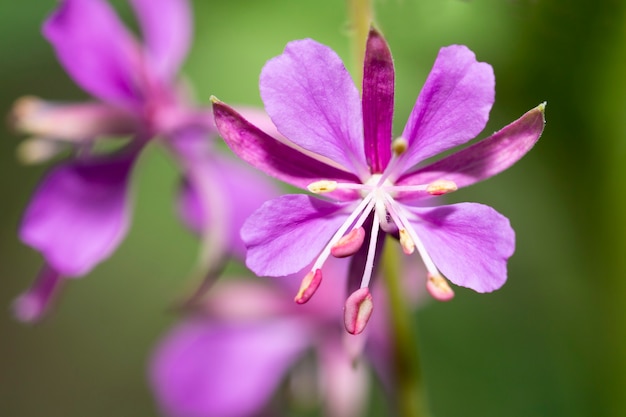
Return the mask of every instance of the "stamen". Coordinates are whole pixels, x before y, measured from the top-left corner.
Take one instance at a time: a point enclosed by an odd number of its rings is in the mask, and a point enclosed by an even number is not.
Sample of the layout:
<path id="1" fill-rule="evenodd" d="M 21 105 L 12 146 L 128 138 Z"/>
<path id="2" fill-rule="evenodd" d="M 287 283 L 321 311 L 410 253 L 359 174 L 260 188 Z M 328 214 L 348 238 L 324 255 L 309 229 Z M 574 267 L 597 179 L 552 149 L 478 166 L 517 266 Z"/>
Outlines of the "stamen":
<path id="1" fill-rule="evenodd" d="M 399 137 L 394 140 L 393 141 L 391 146 L 392 148 L 393 153 L 395 156 L 399 156 L 403 154 L 408 148 L 408 142 L 405 138 L 401 137 Z"/>
<path id="2" fill-rule="evenodd" d="M 337 182 L 330 180 L 321 180 L 312 183 L 307 186 L 307 189 L 311 192 L 317 194 L 335 191 L 337 188 Z"/>
<path id="3" fill-rule="evenodd" d="M 429 184 L 409 185 L 402 185 L 384 186 L 383 189 L 389 192 L 423 192 L 427 193 L 431 195 L 442 195 L 451 192 L 456 191 L 458 187 L 455 182 L 448 180 L 440 179 L 436 180 Z"/>
<path id="4" fill-rule="evenodd" d="M 362 212 L 359 218 L 356 222 L 354 226 L 354 228 L 362 226 L 367 218 L 370 212 L 371 212 L 375 205 L 376 201 L 372 198 L 372 199 Z"/>
<path id="5" fill-rule="evenodd" d="M 399 232 L 399 237 L 400 243 L 404 253 L 408 255 L 412 254 L 415 250 L 415 245 L 413 241 L 409 235 L 406 229 L 400 229 Z"/>
<path id="6" fill-rule="evenodd" d="M 62 143 L 51 140 L 42 139 L 35 137 L 23 141 L 19 144 L 16 151 L 18 160 L 23 164 L 28 165 L 32 165 L 46 162 L 53 158 L 67 147 Z"/>
<path id="7" fill-rule="evenodd" d="M 297 304 L 304 304 L 311 298 L 318 288 L 321 282 L 322 278 L 322 274 L 321 269 L 316 269 L 309 272 L 302 281 L 298 292 L 294 299 Z"/>
<path id="8" fill-rule="evenodd" d="M 458 188 L 456 184 L 452 181 L 443 179 L 439 179 L 429 184 L 426 188 L 427 192 L 432 195 L 441 195 L 456 191 Z"/>
<path id="9" fill-rule="evenodd" d="M 396 167 L 401 159 L 400 156 L 406 152 L 408 148 L 408 142 L 404 137 L 399 137 L 392 141 L 391 150 L 392 148 L 392 156 L 383 173 L 380 177 L 377 185 L 378 187 L 382 186 L 387 179 L 393 174 L 398 174 Z"/>
<path id="10" fill-rule="evenodd" d="M 440 275 L 437 268 L 422 242 L 406 217 L 401 211 L 403 207 L 399 205 L 387 194 L 384 195 L 387 200 L 387 205 L 388 211 L 394 221 L 400 230 L 405 230 L 420 255 L 429 274 L 435 276 Z"/>
<path id="11" fill-rule="evenodd" d="M 390 192 L 426 192 L 429 185 L 427 184 L 422 184 L 420 185 L 402 185 L 384 186 L 382 187 L 385 191 Z"/>
<path id="12" fill-rule="evenodd" d="M 350 295 L 346 301 L 344 309 L 344 324 L 347 331 L 351 334 L 355 335 L 359 334 L 364 330 L 366 325 L 370 318 L 373 311 L 373 301 L 368 287 L 364 287 L 357 290 Z"/>
<path id="13" fill-rule="evenodd" d="M 360 229 L 362 225 L 375 204 L 373 197 L 373 193 L 369 193 L 363 199 L 352 213 L 348 217 L 335 233 L 328 243 L 320 253 L 311 270 L 305 277 L 302 282 L 299 290 L 295 298 L 296 303 L 302 304 L 308 301 L 317 289 L 321 281 L 322 276 L 321 272 L 321 268 L 330 254 L 331 254 L 332 248 L 339 244 L 347 230 L 352 226 L 354 221 L 359 217 L 353 227 L 353 230 Z M 356 231 L 354 236 L 357 237 L 360 232 Z"/>
<path id="14" fill-rule="evenodd" d="M 17 132 L 68 142 L 81 143 L 92 140 L 97 137 L 112 135 L 125 135 L 137 130 L 137 118 L 124 110 L 103 103 L 91 102 L 75 104 L 67 104 L 48 102 L 36 97 L 27 96 L 21 98 L 16 101 L 9 117 L 9 122 Z"/>
<path id="15" fill-rule="evenodd" d="M 429 273 L 427 279 L 426 287 L 430 294 L 436 299 L 440 301 L 449 301 L 454 297 L 454 293 L 445 278 L 439 274 L 433 275 Z"/>
<path id="16" fill-rule="evenodd" d="M 341 226 L 335 233 L 318 257 L 311 270 L 320 269 L 330 254 L 331 248 L 340 240 L 357 217 L 357 216 L 361 215 L 361 217 L 354 226 L 354 228 L 360 227 L 363 223 L 365 217 L 364 213 L 368 212 L 374 204 L 372 200 L 372 192 L 364 198 Z"/>
<path id="17" fill-rule="evenodd" d="M 345 183 L 339 182 L 332 180 L 321 180 L 310 183 L 306 188 L 311 192 L 316 194 L 320 194 L 334 191 L 338 189 L 365 190 L 369 191 L 373 189 L 373 186 L 368 184 L 352 183 Z"/>
<path id="18" fill-rule="evenodd" d="M 395 233 L 397 230 L 397 226 L 389 214 L 383 197 L 376 200 L 376 211 L 378 218 L 380 222 L 380 228 L 387 233 Z"/>
<path id="19" fill-rule="evenodd" d="M 379 218 L 375 212 L 372 228 L 368 250 L 364 273 L 361 283 L 361 288 L 368 287 L 372 274 L 377 242 L 378 235 L 380 223 Z"/>
<path id="20" fill-rule="evenodd" d="M 363 227 L 357 227 L 359 228 L 354 228 L 340 239 L 336 244 L 331 247 L 331 254 L 335 257 L 342 258 L 354 255 L 358 251 L 362 245 L 364 240 L 365 235 L 365 231 Z"/>

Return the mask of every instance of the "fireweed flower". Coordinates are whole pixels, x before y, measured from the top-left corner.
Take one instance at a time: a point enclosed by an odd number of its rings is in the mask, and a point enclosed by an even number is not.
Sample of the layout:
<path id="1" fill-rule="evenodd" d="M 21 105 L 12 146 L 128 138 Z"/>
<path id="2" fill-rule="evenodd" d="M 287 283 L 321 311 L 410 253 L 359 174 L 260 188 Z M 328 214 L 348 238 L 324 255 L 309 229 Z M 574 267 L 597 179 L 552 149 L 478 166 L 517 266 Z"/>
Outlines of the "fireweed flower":
<path id="1" fill-rule="evenodd" d="M 19 100 L 12 115 L 16 129 L 31 135 L 18 150 L 24 161 L 39 162 L 47 160 L 68 149 L 73 157 L 50 170 L 39 186 L 26 210 L 20 229 L 20 239 L 43 254 L 46 263 L 34 285 L 17 299 L 14 306 L 17 318 L 27 321 L 39 319 L 47 307 L 55 290 L 64 278 L 82 277 L 113 252 L 127 232 L 130 215 L 129 188 L 132 169 L 145 146 L 154 139 L 167 148 L 180 166 L 184 176 L 179 201 L 180 215 L 187 225 L 202 235 L 204 249 L 210 249 L 214 256 L 204 262 L 220 263 L 222 253 L 232 252 L 243 256 L 244 248 L 237 233 L 246 216 L 274 193 L 269 183 L 258 178 L 249 166 L 214 152 L 209 139 L 217 134 L 210 109 L 194 108 L 176 76 L 191 41 L 191 13 L 187 0 L 129 0 L 136 14 L 143 37 L 143 44 L 129 32 L 105 0 L 63 0 L 43 25 L 43 34 L 52 45 L 61 64 L 74 81 L 97 100 L 83 103 L 53 103 L 30 97 Z M 114 149 L 102 150 L 101 142 L 113 143 L 112 136 L 131 138 Z"/>
<path id="2" fill-rule="evenodd" d="M 494 75 L 490 65 L 476 61 L 474 53 L 464 46 L 452 45 L 441 49 L 401 135 L 393 140 L 391 131 L 394 93 L 394 72 L 391 54 L 383 37 L 372 28 L 366 44 L 362 98 L 340 59 L 330 48 L 308 39 L 289 43 L 282 54 L 266 63 L 260 77 L 260 91 L 267 113 L 287 140 L 280 142 L 265 134 L 231 108 L 215 99 L 213 107 L 218 130 L 234 152 L 257 168 L 292 185 L 327 197 L 323 199 L 303 194 L 283 196 L 265 203 L 244 224 L 241 235 L 248 249 L 247 264 L 257 275 L 280 276 L 293 273 L 313 262 L 296 296 L 296 303 L 306 302 L 320 285 L 323 265 L 330 256 L 351 256 L 364 245 L 368 256 L 352 258 L 352 269 L 360 272 L 360 286 L 346 301 L 346 327 L 351 333 L 361 331 L 373 306 L 369 287 L 382 235 L 386 233 L 396 237 L 406 255 L 417 251 L 426 266 L 428 291 L 437 299 L 447 300 L 454 294 L 447 281 L 481 292 L 490 292 L 502 286 L 506 279 L 506 262 L 514 251 L 514 233 L 507 218 L 485 205 L 469 203 L 427 207 L 434 197 L 472 184 L 497 174 L 519 160 L 538 140 L 544 125 L 544 104 L 539 106 L 491 136 L 432 163 L 424 162 L 437 154 L 467 142 L 484 128 L 494 99 Z"/>
<path id="3" fill-rule="evenodd" d="M 364 411 L 370 376 L 368 365 L 374 365 L 385 384 L 389 381 L 384 375 L 391 371 L 392 365 L 386 330 L 386 308 L 377 308 L 366 333 L 349 338 L 343 329 L 341 311 L 343 300 L 342 293 L 327 285 L 320 289 L 321 294 L 305 306 L 297 306 L 285 296 L 296 289 L 297 281 L 286 277 L 270 280 L 227 279 L 216 282 L 200 310 L 177 325 L 160 341 L 150 361 L 150 381 L 156 399 L 164 415 L 171 417 L 236 417 L 277 415 L 270 400 L 282 385 L 281 393 L 290 395 L 290 403 L 302 401 L 310 405 L 319 398 L 324 408 L 323 415 L 331 417 L 358 417 Z M 325 272 L 345 281 L 347 263 L 332 260 L 323 267 Z"/>

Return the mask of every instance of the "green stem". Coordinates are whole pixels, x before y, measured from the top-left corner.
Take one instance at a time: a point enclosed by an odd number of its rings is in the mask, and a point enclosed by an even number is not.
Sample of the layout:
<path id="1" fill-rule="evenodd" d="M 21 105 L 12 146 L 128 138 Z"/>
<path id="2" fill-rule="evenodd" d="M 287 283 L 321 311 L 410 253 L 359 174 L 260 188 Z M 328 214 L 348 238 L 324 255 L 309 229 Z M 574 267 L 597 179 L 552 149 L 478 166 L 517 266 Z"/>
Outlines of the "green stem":
<path id="1" fill-rule="evenodd" d="M 426 417 L 428 414 L 422 387 L 418 348 L 414 325 L 412 321 L 412 312 L 407 303 L 406 297 L 401 282 L 401 271 L 397 245 L 389 237 L 383 253 L 382 268 L 389 300 L 389 312 L 394 344 L 393 351 L 395 378 L 396 385 L 395 390 L 399 415 L 403 417 Z"/>
<path id="2" fill-rule="evenodd" d="M 350 25 L 352 37 L 353 65 L 355 73 L 357 87 L 361 85 L 363 74 L 363 63 L 367 38 L 371 24 L 373 20 L 372 0 L 347 0 L 348 4 L 348 11 L 350 19 Z"/>

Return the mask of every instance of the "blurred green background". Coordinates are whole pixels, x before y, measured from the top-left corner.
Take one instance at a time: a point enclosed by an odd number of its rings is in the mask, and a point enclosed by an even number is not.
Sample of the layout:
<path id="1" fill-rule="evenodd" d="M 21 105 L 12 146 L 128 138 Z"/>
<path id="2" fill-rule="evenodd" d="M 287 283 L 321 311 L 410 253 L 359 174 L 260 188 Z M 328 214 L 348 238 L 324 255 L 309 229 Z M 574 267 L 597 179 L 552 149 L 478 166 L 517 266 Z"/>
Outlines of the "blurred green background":
<path id="1" fill-rule="evenodd" d="M 400 131 L 440 46 L 456 43 L 467 44 L 480 59 L 493 65 L 496 76 L 496 102 L 483 137 L 547 100 L 547 127 L 541 140 L 528 156 L 506 173 L 452 195 L 454 201 L 478 201 L 490 205 L 510 218 L 517 233 L 517 250 L 510 262 L 509 280 L 502 290 L 484 296 L 458 288 L 454 302 L 426 304 L 416 315 L 426 384 L 434 417 L 571 417 L 626 416 L 626 318 L 623 299 L 626 294 L 626 212 L 626 68 L 626 3 L 622 0 L 375 0 L 376 19 L 391 47 L 396 62 L 396 132 Z M 158 416 L 146 383 L 146 360 L 152 346 L 176 318 L 167 309 L 184 288 L 197 251 L 196 241 L 176 221 L 172 197 L 176 186 L 177 170 L 162 149 L 150 148 L 141 158 L 134 180 L 135 209 L 132 230 L 115 255 L 86 278 L 69 283 L 54 314 L 35 327 L 17 323 L 8 311 L 13 298 L 28 286 L 42 264 L 39 255 L 20 243 L 16 236 L 21 213 L 46 167 L 21 167 L 13 156 L 20 138 L 2 126 L 0 145 L 0 312 L 0 417 Z M 202 104 L 213 94 L 230 103 L 260 104 L 257 78 L 265 61 L 281 52 L 288 40 L 311 37 L 334 48 L 348 64 L 352 62 L 345 4 L 341 1 L 245 0 L 194 0 L 195 42 L 183 71 Z M 40 33 L 40 24 L 55 5 L 54 1 L 32 0 L 25 2 L 0 1 L 0 112 L 6 114 L 15 99 L 28 93 L 55 100 L 83 99 L 85 95 L 66 77 Z M 127 3 L 113 2 L 127 20 L 131 18 Z"/>

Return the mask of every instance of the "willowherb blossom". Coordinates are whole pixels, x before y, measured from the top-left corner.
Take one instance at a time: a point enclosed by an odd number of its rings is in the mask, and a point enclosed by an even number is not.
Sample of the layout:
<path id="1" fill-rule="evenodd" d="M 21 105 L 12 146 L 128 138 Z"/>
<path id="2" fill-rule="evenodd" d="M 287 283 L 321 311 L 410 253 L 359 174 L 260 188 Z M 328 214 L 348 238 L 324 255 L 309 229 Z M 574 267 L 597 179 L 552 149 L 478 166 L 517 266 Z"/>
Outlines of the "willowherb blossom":
<path id="1" fill-rule="evenodd" d="M 206 250 L 211 250 L 214 256 L 205 256 L 204 262 L 219 263 L 222 253 L 233 252 L 242 256 L 245 249 L 237 232 L 248 214 L 274 193 L 274 188 L 241 162 L 213 151 L 210 139 L 217 134 L 210 109 L 195 107 L 177 79 L 177 73 L 190 45 L 192 20 L 187 0 L 129 0 L 135 12 L 142 34 L 141 42 L 126 28 L 105 0 L 63 0 L 43 25 L 43 34 L 53 47 L 61 64 L 73 80 L 97 100 L 81 103 L 52 103 L 28 96 L 18 101 L 12 115 L 16 129 L 33 136 L 22 143 L 18 153 L 28 162 L 42 162 L 69 150 L 71 157 L 52 168 L 40 184 L 26 210 L 19 232 L 22 241 L 41 252 L 46 263 L 34 285 L 17 299 L 14 306 L 17 317 L 23 320 L 36 320 L 44 313 L 58 284 L 64 279 L 83 276 L 114 251 L 128 231 L 130 215 L 129 186 L 134 165 L 146 144 L 156 141 L 168 148 L 183 173 L 183 184 L 179 199 L 180 215 L 187 225 L 201 234 Z M 113 150 L 103 151 L 100 142 L 108 142 Z M 249 111 L 251 116 L 265 123 L 255 112 Z M 127 139 L 120 143 L 120 135 Z"/>
<path id="2" fill-rule="evenodd" d="M 239 417 L 277 415 L 271 401 L 273 397 L 281 398 L 281 412 L 285 411 L 285 400 L 293 404 L 302 401 L 307 405 L 317 407 L 319 401 L 327 417 L 358 417 L 364 412 L 370 379 L 369 366 L 373 364 L 386 385 L 393 367 L 390 354 L 386 308 L 377 309 L 367 332 L 356 337 L 347 337 L 342 324 L 343 292 L 336 291 L 330 286 L 320 289 L 321 295 L 304 306 L 296 306 L 286 295 L 296 289 L 298 282 L 286 277 L 271 280 L 229 279 L 221 280 L 213 286 L 200 310 L 175 326 L 158 344 L 150 361 L 150 381 L 156 400 L 165 416 L 172 417 Z M 324 265 L 324 273 L 336 275 L 341 282 L 346 280 L 346 264 L 336 261 Z"/>
<path id="3" fill-rule="evenodd" d="M 507 277 L 506 263 L 514 251 L 514 233 L 507 218 L 484 204 L 466 203 L 429 207 L 435 197 L 488 178 L 508 168 L 523 156 L 537 141 L 544 127 L 544 104 L 540 105 L 489 137 L 431 163 L 423 163 L 433 156 L 469 141 L 485 127 L 495 94 L 493 70 L 490 65 L 476 61 L 475 54 L 463 45 L 442 47 L 400 137 L 391 140 L 394 94 L 394 69 L 389 47 L 378 31 L 372 29 L 368 37 L 364 63 L 362 98 L 340 59 L 330 48 L 308 39 L 288 43 L 282 55 L 269 60 L 261 72 L 260 91 L 267 113 L 286 140 L 279 141 L 265 134 L 230 107 L 214 98 L 213 107 L 218 130 L 235 153 L 260 170 L 292 185 L 326 197 L 322 199 L 307 194 L 286 195 L 267 202 L 245 222 L 242 237 L 248 249 L 247 264 L 257 275 L 280 276 L 295 273 L 313 262 L 295 298 L 298 303 L 307 302 L 321 283 L 323 266 L 329 256 L 348 257 L 365 247 L 368 254 L 352 258 L 352 269 L 361 272 L 360 286 L 346 301 L 346 329 L 355 334 L 362 330 L 373 307 L 368 287 L 377 260 L 382 234 L 395 236 L 406 254 L 418 252 L 428 271 L 426 285 L 432 295 L 439 300 L 450 299 L 454 294 L 447 281 L 481 292 L 493 291 L 502 286 Z"/>

